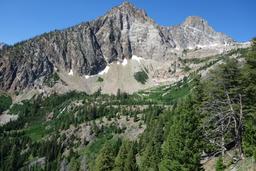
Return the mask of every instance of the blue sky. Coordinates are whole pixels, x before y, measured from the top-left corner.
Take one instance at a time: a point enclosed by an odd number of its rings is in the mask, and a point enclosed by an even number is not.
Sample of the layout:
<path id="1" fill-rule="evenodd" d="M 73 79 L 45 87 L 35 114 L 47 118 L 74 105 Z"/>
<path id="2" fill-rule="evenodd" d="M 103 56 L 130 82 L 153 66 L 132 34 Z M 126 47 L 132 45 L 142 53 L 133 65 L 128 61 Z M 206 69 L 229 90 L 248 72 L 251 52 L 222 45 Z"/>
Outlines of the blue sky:
<path id="1" fill-rule="evenodd" d="M 12 44 L 55 29 L 63 29 L 81 22 L 91 20 L 103 15 L 114 6 L 121 4 L 124 0 L 0 0 L 0 42 Z M 238 41 L 245 41 L 249 40 L 256 35 L 256 0 L 130 0 L 130 2 L 138 7 L 146 10 L 148 15 L 155 20 L 158 24 L 167 26 L 176 25 L 184 21 L 187 16 L 195 15 L 200 16 L 207 20 L 210 25 L 216 30 L 225 33 Z"/>

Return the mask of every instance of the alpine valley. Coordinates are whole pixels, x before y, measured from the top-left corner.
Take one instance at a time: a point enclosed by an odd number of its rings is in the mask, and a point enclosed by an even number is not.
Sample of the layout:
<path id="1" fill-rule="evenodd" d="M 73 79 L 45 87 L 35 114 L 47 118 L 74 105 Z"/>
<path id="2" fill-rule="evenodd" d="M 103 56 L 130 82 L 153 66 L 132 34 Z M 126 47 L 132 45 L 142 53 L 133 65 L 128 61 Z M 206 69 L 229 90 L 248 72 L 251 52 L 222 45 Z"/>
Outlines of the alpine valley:
<path id="1" fill-rule="evenodd" d="M 249 42 L 238 42 L 223 33 L 215 31 L 203 18 L 196 16 L 188 16 L 183 23 L 175 26 L 160 26 L 143 11 L 127 1 L 109 10 L 105 15 L 94 20 L 76 25 L 63 30 L 55 30 L 12 45 L 0 44 L 0 171 L 32 170 L 91 171 L 172 171 L 255 170 L 256 166 L 256 88 L 256 38 Z"/>

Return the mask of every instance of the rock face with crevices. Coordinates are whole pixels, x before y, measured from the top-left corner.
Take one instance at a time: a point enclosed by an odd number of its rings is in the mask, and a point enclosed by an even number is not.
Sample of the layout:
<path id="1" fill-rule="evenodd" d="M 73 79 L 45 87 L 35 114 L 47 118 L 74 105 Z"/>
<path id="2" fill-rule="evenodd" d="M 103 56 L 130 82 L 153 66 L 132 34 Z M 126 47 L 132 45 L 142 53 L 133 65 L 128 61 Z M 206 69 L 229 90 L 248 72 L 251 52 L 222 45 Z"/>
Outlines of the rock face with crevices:
<path id="1" fill-rule="evenodd" d="M 125 58 L 129 59 L 134 55 L 147 59 L 158 61 L 175 60 L 177 52 L 183 51 L 185 49 L 202 48 L 214 46 L 227 46 L 234 43 L 232 39 L 222 33 L 215 32 L 212 27 L 210 27 L 206 21 L 199 17 L 189 17 L 181 25 L 170 27 L 164 27 L 157 24 L 148 16 L 144 10 L 138 9 L 127 1 L 119 6 L 113 8 L 103 16 L 93 21 L 82 23 L 64 30 L 58 30 L 47 33 L 2 49 L 0 52 L 0 90 L 18 91 L 26 88 L 30 88 L 36 85 L 40 85 L 55 72 L 61 71 L 74 74 L 82 77 L 96 74 L 103 70 L 110 63 L 117 61 L 121 61 Z"/>

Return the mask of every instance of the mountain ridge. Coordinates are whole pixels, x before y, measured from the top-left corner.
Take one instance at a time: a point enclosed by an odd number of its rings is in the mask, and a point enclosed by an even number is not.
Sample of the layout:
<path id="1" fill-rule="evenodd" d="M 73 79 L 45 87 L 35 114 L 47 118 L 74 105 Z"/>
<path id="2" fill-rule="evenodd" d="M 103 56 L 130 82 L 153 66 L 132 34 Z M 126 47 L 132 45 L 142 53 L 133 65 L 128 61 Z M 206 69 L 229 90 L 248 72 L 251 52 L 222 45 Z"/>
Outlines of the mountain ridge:
<path id="1" fill-rule="evenodd" d="M 137 8 L 129 2 L 125 2 L 120 5 L 113 8 L 104 15 L 94 20 L 76 25 L 63 30 L 50 32 L 22 42 L 9 47 L 0 53 L 0 89 L 5 90 L 17 91 L 37 86 L 41 87 L 46 79 L 56 72 L 66 73 L 66 75 L 76 75 L 80 77 L 88 76 L 97 74 L 105 69 L 106 67 L 114 62 L 121 62 L 125 59 L 131 59 L 133 55 L 138 56 L 147 60 L 152 60 L 161 63 L 168 61 L 175 62 L 185 49 L 190 49 L 216 47 L 216 53 L 219 53 L 219 46 L 223 47 L 232 45 L 236 42 L 231 38 L 213 30 L 204 20 L 198 17 L 188 17 L 183 24 L 177 26 L 165 27 L 159 25 L 147 15 L 145 11 Z M 88 86 L 87 83 L 82 80 L 81 86 Z"/>

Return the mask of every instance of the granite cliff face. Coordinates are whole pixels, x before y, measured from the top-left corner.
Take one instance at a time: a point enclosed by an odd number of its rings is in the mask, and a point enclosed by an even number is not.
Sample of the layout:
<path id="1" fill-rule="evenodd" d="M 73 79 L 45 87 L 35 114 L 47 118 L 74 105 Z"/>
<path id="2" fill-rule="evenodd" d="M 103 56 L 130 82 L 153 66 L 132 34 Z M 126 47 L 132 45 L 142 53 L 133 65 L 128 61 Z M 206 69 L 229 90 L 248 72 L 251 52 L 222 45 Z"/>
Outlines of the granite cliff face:
<path id="1" fill-rule="evenodd" d="M 105 69 L 110 64 L 114 62 L 121 62 L 125 59 L 130 59 L 135 55 L 147 60 L 153 60 L 158 62 L 175 61 L 180 53 L 185 49 L 206 48 L 217 46 L 228 46 L 235 43 L 231 38 L 221 33 L 216 32 L 208 25 L 206 21 L 199 17 L 189 17 L 180 25 L 172 27 L 162 27 L 155 23 L 144 11 L 133 6 L 132 4 L 126 2 L 118 6 L 113 8 L 103 16 L 93 21 L 80 24 L 61 31 L 56 30 L 16 44 L 8 47 L 0 51 L 0 89 L 3 90 L 17 91 L 37 85 L 42 85 L 45 79 L 49 78 L 54 73 L 69 73 L 66 75 L 75 75 L 80 77 L 94 75 Z"/>

